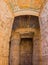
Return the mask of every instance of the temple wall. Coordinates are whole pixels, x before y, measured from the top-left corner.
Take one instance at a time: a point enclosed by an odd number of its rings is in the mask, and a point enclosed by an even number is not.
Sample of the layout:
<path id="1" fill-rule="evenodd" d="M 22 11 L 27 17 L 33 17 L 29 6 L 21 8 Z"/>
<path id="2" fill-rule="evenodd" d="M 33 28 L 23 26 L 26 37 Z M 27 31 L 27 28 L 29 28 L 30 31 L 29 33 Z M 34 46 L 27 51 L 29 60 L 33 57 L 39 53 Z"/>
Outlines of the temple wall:
<path id="1" fill-rule="evenodd" d="M 1 20 L 0 21 L 1 21 L 0 24 L 0 65 L 8 65 L 8 61 L 9 53 L 9 43 L 11 31 L 12 25 L 10 22 L 12 20 L 8 19 L 10 20 L 6 20 L 5 22 Z"/>
<path id="2" fill-rule="evenodd" d="M 40 16 L 39 20 L 40 18 L 40 23 L 41 33 L 41 37 L 42 45 L 41 43 L 42 49 L 42 65 L 48 65 L 48 3 L 47 1 L 40 15 Z"/>
<path id="3" fill-rule="evenodd" d="M 9 59 L 8 61 L 9 53 L 9 42 L 12 28 L 13 19 L 14 15 L 12 11 L 9 6 L 11 5 L 8 6 L 7 4 L 9 4 L 4 2 L 8 0 L 3 1 L 5 0 L 1 0 L 0 3 L 0 65 L 8 65 L 8 63 Z M 48 1 L 46 6 L 45 4 L 45 6 L 40 16 L 40 24 L 41 36 L 42 40 L 41 38 L 42 47 L 42 51 L 41 49 L 42 55 L 42 63 L 43 61 L 42 65 L 48 65 L 48 18 L 47 20 L 48 16 L 48 11 L 47 13 L 48 7 Z"/>
<path id="4" fill-rule="evenodd" d="M 9 9 L 6 3 L 2 0 L 0 2 L 0 65 L 8 65 L 8 61 L 9 53 L 9 43 L 11 32 L 12 24 L 13 20 L 12 13 Z"/>

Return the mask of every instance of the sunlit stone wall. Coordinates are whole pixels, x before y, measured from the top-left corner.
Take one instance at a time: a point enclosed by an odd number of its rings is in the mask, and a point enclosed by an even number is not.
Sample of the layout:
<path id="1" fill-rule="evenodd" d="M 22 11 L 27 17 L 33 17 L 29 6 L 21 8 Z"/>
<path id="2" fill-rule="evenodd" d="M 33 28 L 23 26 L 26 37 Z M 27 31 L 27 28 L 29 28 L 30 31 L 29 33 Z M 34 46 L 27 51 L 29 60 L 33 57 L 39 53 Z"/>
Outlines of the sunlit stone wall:
<path id="1" fill-rule="evenodd" d="M 10 22 L 10 18 L 9 20 L 6 20 L 5 22 L 1 20 L 0 21 L 1 21 L 0 24 L 0 65 L 8 65 L 8 61 L 9 51 L 9 41 L 10 37 L 9 39 L 11 32 L 11 28 L 12 26 Z"/>
<path id="2" fill-rule="evenodd" d="M 13 20 L 12 13 L 9 9 L 5 2 L 2 0 L 0 2 L 0 65 L 8 65 L 8 61 L 9 53 L 9 41 L 11 32 L 12 24 Z"/>

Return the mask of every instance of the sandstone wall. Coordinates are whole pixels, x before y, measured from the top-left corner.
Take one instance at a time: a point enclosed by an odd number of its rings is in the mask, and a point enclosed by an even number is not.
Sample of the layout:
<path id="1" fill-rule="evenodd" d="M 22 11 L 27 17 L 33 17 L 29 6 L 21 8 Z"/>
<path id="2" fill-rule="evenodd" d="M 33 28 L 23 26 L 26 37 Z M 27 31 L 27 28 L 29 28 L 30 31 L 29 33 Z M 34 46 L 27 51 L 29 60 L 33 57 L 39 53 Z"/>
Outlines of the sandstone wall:
<path id="1" fill-rule="evenodd" d="M 43 9 L 42 10 L 41 14 L 40 15 L 40 19 L 39 17 L 40 20 L 40 24 L 41 32 L 41 36 L 42 40 L 41 38 L 42 45 L 41 43 L 42 49 L 42 65 L 48 65 L 48 1 L 47 1 Z"/>
<path id="2" fill-rule="evenodd" d="M 7 9 L 9 9 L 5 2 L 2 0 L 0 2 L 0 65 L 8 65 L 8 61 L 9 51 L 9 42 L 11 31 L 13 19 L 12 14 L 10 10 Z"/>
<path id="3" fill-rule="evenodd" d="M 7 3 L 8 5 L 7 0 L 2 0 L 0 2 L 0 65 L 8 65 L 8 61 L 9 51 L 9 41 L 11 33 L 12 28 L 13 18 L 13 16 L 14 18 L 12 9 L 13 8 L 10 8 L 10 4 L 8 7 Z M 41 41 L 42 45 L 42 55 L 43 59 L 42 60 L 43 64 L 41 65 L 48 65 L 48 18 L 47 20 L 48 16 L 48 11 L 47 13 L 48 9 L 48 1 L 44 8 L 40 16 L 40 27 L 41 31 L 42 43 Z M 6 3 L 4 2 L 6 1 Z M 12 4 L 11 6 L 12 7 Z"/>
<path id="4" fill-rule="evenodd" d="M 8 61 L 9 53 L 9 43 L 11 31 L 12 25 L 10 22 L 12 20 L 8 19 L 10 20 L 6 20 L 5 22 L 1 20 L 0 21 L 1 21 L 0 24 L 0 65 L 8 65 Z"/>

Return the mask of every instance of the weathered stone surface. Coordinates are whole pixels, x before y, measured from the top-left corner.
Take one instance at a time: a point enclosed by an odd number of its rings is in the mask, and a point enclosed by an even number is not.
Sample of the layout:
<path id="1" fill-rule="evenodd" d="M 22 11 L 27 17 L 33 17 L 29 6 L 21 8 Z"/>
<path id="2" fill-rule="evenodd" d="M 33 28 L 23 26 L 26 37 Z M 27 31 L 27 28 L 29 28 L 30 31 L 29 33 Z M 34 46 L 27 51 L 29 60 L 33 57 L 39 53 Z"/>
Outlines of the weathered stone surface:
<path id="1" fill-rule="evenodd" d="M 42 58 L 41 53 L 41 49 L 40 45 L 41 47 L 40 38 L 40 32 L 36 30 L 36 34 L 34 34 L 33 41 L 33 65 L 40 65 L 41 63 L 41 56 Z"/>
<path id="2" fill-rule="evenodd" d="M 42 45 L 41 43 L 42 49 L 42 55 L 43 57 L 48 57 L 48 1 L 47 1 L 40 15 L 40 25 L 41 35 L 41 39 Z M 48 65 L 48 61 L 47 63 L 48 58 L 45 59 L 46 58 L 42 58 L 45 60 L 42 61 L 44 62 L 43 65 Z"/>
<path id="3" fill-rule="evenodd" d="M 10 54 L 10 65 L 19 65 L 19 46 L 20 40 L 19 42 L 20 38 L 20 35 L 19 34 L 16 34 L 12 35 L 11 41 Z"/>
<path id="4" fill-rule="evenodd" d="M 13 23 L 12 18 L 7 18 L 4 20 L 3 18 L 3 21 L 1 17 L 0 22 L 0 65 L 8 65 L 8 62 L 9 58 L 8 60 L 9 52 L 9 42 L 11 33 L 12 25 L 12 21 Z"/>
<path id="5" fill-rule="evenodd" d="M 0 56 L 0 65 L 8 65 L 8 56 Z"/>
<path id="6" fill-rule="evenodd" d="M 28 15 L 26 14 L 30 15 L 33 14 L 31 15 L 39 16 L 39 14 L 41 6 L 43 6 L 43 5 L 45 1 L 46 0 L 14 0 L 16 1 L 12 0 L 3 0 L 8 6 L 10 11 L 11 11 L 14 16 L 23 15 L 21 14 L 26 15 L 24 14 Z"/>
<path id="7" fill-rule="evenodd" d="M 15 15 L 14 16 L 16 16 L 20 14 L 20 15 L 22 14 L 25 15 L 27 13 L 28 14 L 28 13 L 32 15 L 34 14 L 38 15 L 38 14 L 36 14 L 35 12 L 34 13 L 29 13 L 33 11 L 26 11 L 26 13 L 25 13 L 22 11 L 21 13 L 18 12 L 18 13 L 15 12 L 16 10 L 14 9 L 13 5 L 14 3 L 13 3 L 13 0 L 12 3 L 9 0 L 0 0 L 0 65 L 8 65 L 8 56 L 9 56 L 9 40 L 10 40 L 11 30 L 12 30 L 12 22 L 13 22 L 12 20 L 13 20 L 13 12 L 14 12 Z M 40 31 L 41 31 L 41 37 L 42 37 L 42 41 L 41 42 L 42 43 L 42 56 L 45 56 L 48 55 L 48 2 L 46 3 L 44 8 L 40 16 Z M 45 59 L 45 62 L 43 63 L 43 65 L 48 65 L 48 62 L 47 62 L 48 58 Z M 12 10 L 14 9 L 15 11 Z M 17 9 L 18 9 L 18 6 Z M 9 4 L 10 3 L 10 4 Z M 28 3 L 27 3 L 28 4 Z M 12 11 L 13 11 L 13 12 Z M 16 14 L 15 13 L 16 13 Z M 44 58 L 43 58 L 44 59 Z M 44 61 L 44 60 L 43 61 Z"/>

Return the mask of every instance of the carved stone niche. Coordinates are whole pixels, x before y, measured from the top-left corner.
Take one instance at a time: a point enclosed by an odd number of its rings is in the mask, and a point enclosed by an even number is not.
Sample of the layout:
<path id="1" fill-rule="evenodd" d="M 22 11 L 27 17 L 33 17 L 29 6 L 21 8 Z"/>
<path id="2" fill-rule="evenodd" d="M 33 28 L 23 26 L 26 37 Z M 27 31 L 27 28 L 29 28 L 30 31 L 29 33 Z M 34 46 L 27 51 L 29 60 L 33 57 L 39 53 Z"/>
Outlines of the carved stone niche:
<path id="1" fill-rule="evenodd" d="M 12 33 L 11 41 L 10 52 L 10 63 L 8 64 L 13 65 L 33 65 L 33 38 L 35 30 L 36 29 L 32 29 L 28 28 L 30 29 L 26 28 L 23 28 L 23 30 L 21 29 L 17 30 Z"/>

